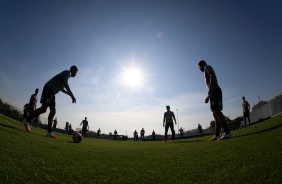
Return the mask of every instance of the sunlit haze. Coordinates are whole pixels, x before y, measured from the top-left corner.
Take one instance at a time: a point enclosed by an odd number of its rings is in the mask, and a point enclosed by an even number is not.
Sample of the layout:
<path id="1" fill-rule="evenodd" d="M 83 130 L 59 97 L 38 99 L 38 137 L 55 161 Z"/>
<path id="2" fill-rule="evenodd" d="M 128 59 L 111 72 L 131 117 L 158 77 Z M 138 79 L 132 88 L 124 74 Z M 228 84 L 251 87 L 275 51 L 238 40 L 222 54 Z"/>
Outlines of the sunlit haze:
<path id="1" fill-rule="evenodd" d="M 139 88 L 143 86 L 144 78 L 144 74 L 143 74 L 141 69 L 136 67 L 132 66 L 133 67 L 125 68 L 122 74 L 122 79 L 126 86 L 128 86 L 134 88 Z"/>

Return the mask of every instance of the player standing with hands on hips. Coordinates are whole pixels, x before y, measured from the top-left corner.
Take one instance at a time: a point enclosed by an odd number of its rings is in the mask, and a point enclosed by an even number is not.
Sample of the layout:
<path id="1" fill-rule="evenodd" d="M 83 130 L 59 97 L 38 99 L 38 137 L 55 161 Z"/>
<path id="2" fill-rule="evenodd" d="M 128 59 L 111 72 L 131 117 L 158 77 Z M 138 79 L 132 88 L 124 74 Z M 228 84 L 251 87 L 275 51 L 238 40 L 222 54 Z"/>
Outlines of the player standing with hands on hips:
<path id="1" fill-rule="evenodd" d="M 176 124 L 177 124 L 174 113 L 171 111 L 170 110 L 170 106 L 166 106 L 167 112 L 164 113 L 163 125 L 165 128 L 165 137 L 164 142 L 168 141 L 167 140 L 167 134 L 169 127 L 170 127 L 172 134 L 172 142 L 174 142 L 175 132 L 173 122 L 173 118 L 176 126 Z"/>
<path id="2" fill-rule="evenodd" d="M 36 109 L 32 114 L 31 112 L 27 118 L 28 119 L 24 119 L 23 122 L 26 127 L 27 131 L 31 133 L 30 126 L 29 128 L 29 123 L 31 119 L 40 115 L 46 112 L 48 107 L 49 107 L 50 111 L 48 118 L 48 129 L 47 136 L 52 138 L 56 138 L 52 133 L 52 124 L 54 117 L 56 113 L 56 108 L 55 95 L 60 91 L 68 95 L 72 98 L 72 103 L 76 103 L 76 99 L 73 94 L 68 84 L 68 79 L 71 77 L 75 77 L 78 71 L 77 67 L 75 66 L 71 66 L 70 70 L 67 70 L 63 71 L 55 76 L 47 82 L 44 86 L 41 97 L 40 103 L 42 104 L 40 108 Z"/>
<path id="3" fill-rule="evenodd" d="M 216 124 L 216 134 L 212 139 L 211 137 L 210 141 L 217 140 L 223 140 L 231 137 L 231 133 L 230 132 L 227 124 L 225 120 L 225 117 L 222 112 L 223 105 L 222 100 L 222 93 L 221 89 L 218 84 L 217 78 L 214 71 L 212 67 L 206 64 L 205 60 L 201 60 L 198 64 L 199 68 L 202 72 L 204 72 L 205 79 L 208 90 L 208 95 L 206 99 L 205 98 L 205 103 L 208 103 L 210 100 L 210 107 L 212 111 Z M 219 138 L 220 130 L 221 125 L 223 128 L 225 133 L 223 134 L 221 138 Z"/>

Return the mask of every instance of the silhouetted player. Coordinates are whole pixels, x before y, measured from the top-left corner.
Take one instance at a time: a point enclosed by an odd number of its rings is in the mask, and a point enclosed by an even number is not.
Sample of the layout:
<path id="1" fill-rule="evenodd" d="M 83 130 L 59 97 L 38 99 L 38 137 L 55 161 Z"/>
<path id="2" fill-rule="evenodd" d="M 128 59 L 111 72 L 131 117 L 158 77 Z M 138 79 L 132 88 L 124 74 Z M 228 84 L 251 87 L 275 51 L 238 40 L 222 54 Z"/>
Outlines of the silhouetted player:
<path id="1" fill-rule="evenodd" d="M 168 141 L 167 140 L 167 133 L 169 128 L 171 129 L 172 135 L 172 142 L 174 142 L 175 133 L 173 121 L 174 119 L 175 125 L 177 124 L 174 113 L 171 111 L 170 110 L 170 106 L 166 106 L 167 112 L 164 113 L 163 124 L 163 125 L 165 128 L 165 137 L 164 142 Z"/>
<path id="2" fill-rule="evenodd" d="M 200 71 L 204 72 L 204 75 L 206 83 L 208 90 L 208 95 L 205 100 L 205 103 L 208 103 L 210 100 L 210 107 L 212 111 L 216 124 L 216 135 L 210 139 L 210 141 L 215 140 L 223 140 L 231 137 L 231 133 L 230 132 L 227 124 L 225 120 L 225 117 L 222 112 L 223 107 L 222 96 L 222 91 L 218 84 L 217 78 L 215 73 L 212 67 L 206 64 L 205 60 L 201 60 L 198 64 Z M 224 129 L 224 133 L 221 138 L 219 138 L 220 130 L 221 125 Z"/>
<path id="3" fill-rule="evenodd" d="M 60 91 L 68 95 L 72 98 L 72 103 L 76 103 L 76 99 L 73 94 L 68 84 L 68 79 L 71 77 L 75 77 L 78 71 L 77 66 L 73 66 L 69 69 L 71 70 L 66 70 L 58 74 L 48 81 L 44 86 L 42 93 L 40 102 L 42 106 L 34 111 L 34 113 L 30 113 L 27 119 L 24 119 L 23 122 L 26 127 L 27 131 L 31 133 L 30 126 L 29 128 L 29 123 L 33 118 L 38 116 L 46 112 L 48 107 L 49 107 L 50 111 L 48 118 L 48 129 L 47 136 L 53 138 L 57 138 L 51 133 L 52 128 L 52 124 L 54 117 L 56 113 L 56 108 L 55 95 Z"/>
<path id="4" fill-rule="evenodd" d="M 82 124 L 82 136 L 85 137 L 86 135 L 86 133 L 89 128 L 88 121 L 87 122 L 87 117 L 85 117 L 85 119 L 81 122 L 80 127 Z"/>
<path id="5" fill-rule="evenodd" d="M 144 140 L 145 138 L 144 134 L 145 136 L 145 131 L 143 127 L 142 130 L 140 132 L 141 136 L 141 140 Z"/>
<path id="6" fill-rule="evenodd" d="M 244 117 L 244 124 L 246 129 L 246 118 L 248 118 L 249 125 L 250 127 L 250 117 L 248 116 L 250 116 L 249 112 L 250 108 L 250 106 L 248 102 L 249 101 L 246 101 L 244 96 L 243 95 L 242 100 L 243 100 L 242 105 Z"/>

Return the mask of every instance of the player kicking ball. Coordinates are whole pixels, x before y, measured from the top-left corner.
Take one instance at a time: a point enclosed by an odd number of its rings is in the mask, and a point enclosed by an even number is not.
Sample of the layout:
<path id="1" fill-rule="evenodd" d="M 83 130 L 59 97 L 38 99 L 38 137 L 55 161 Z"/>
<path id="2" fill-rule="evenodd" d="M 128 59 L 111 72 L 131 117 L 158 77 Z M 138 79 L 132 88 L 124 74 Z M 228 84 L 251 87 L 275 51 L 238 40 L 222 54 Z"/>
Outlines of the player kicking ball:
<path id="1" fill-rule="evenodd" d="M 52 124 L 54 117 L 56 113 L 56 108 L 55 95 L 60 91 L 68 95 L 72 98 L 72 103 L 76 103 L 76 99 L 73 94 L 68 84 L 68 79 L 71 77 L 75 77 L 78 71 L 77 67 L 73 66 L 68 70 L 63 71 L 55 76 L 46 83 L 43 89 L 40 102 L 42 104 L 40 108 L 36 109 L 32 114 L 31 112 L 27 118 L 28 119 L 24 119 L 23 122 L 28 132 L 32 132 L 29 126 L 29 123 L 33 118 L 38 116 L 46 112 L 48 107 L 49 107 L 50 111 L 48 118 L 48 128 L 47 137 L 56 138 L 51 131 L 52 131 Z"/>
<path id="2" fill-rule="evenodd" d="M 222 112 L 223 105 L 222 100 L 222 93 L 221 89 L 218 84 L 217 78 L 214 71 L 212 67 L 206 64 L 205 60 L 201 60 L 198 64 L 200 71 L 204 72 L 205 79 L 208 90 L 208 95 L 206 99 L 205 98 L 205 103 L 208 103 L 210 100 L 210 107 L 212 111 L 216 124 L 216 134 L 212 139 L 211 137 L 210 141 L 217 140 L 223 140 L 231 137 L 231 133 L 230 132 L 227 124 L 225 120 L 225 117 Z M 224 131 L 224 133 L 221 138 L 219 138 L 220 130 L 221 125 L 223 127 Z"/>

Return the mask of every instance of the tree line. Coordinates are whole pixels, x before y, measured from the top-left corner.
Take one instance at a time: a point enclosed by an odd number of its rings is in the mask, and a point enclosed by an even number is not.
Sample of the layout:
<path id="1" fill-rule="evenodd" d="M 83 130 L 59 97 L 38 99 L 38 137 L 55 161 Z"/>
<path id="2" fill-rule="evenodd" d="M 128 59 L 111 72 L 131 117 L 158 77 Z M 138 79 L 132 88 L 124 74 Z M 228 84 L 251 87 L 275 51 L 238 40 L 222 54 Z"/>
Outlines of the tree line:
<path id="1" fill-rule="evenodd" d="M 0 113 L 13 119 L 21 121 L 23 117 L 23 113 L 16 107 L 5 102 L 1 99 L 0 100 Z"/>

